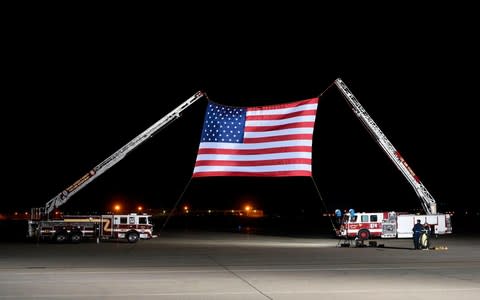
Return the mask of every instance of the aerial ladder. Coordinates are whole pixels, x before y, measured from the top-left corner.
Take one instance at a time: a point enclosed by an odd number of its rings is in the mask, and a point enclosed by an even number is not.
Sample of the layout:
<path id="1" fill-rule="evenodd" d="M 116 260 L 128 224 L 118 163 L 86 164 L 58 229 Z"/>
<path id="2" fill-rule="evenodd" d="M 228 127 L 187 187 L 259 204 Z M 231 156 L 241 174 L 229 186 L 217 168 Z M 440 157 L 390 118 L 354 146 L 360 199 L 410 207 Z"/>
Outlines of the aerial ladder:
<path id="1" fill-rule="evenodd" d="M 46 203 L 45 207 L 36 208 L 32 208 L 31 217 L 32 220 L 48 219 L 51 212 L 67 202 L 72 196 L 124 158 L 129 153 L 170 123 L 180 117 L 180 113 L 199 99 L 206 95 L 201 91 L 199 91 L 192 96 L 147 129 L 138 135 L 133 139 L 77 180 Z"/>
<path id="2" fill-rule="evenodd" d="M 437 208 L 436 201 L 411 168 L 381 130 L 352 93 L 345 83 L 339 78 L 337 78 L 334 83 L 342 93 L 348 104 L 358 118 L 369 132 L 374 139 L 404 176 L 412 186 L 421 201 L 421 204 L 424 210 L 427 215 L 433 215 L 437 214 Z"/>

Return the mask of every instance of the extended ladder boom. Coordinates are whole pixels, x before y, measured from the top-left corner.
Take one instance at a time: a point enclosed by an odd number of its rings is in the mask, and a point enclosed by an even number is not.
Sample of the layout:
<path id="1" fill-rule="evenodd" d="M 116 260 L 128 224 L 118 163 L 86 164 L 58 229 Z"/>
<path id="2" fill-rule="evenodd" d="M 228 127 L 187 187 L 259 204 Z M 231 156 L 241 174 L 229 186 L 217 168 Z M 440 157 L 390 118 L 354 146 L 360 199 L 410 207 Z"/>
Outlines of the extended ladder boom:
<path id="1" fill-rule="evenodd" d="M 427 214 L 437 214 L 436 202 L 432 196 L 404 159 L 387 138 L 351 92 L 343 81 L 339 78 L 335 80 L 335 84 L 342 93 L 347 101 L 349 105 L 359 119 L 368 130 L 372 136 L 405 177 L 412 186 L 420 199 L 423 208 Z"/>
<path id="2" fill-rule="evenodd" d="M 129 142 L 95 167 L 60 193 L 46 203 L 45 212 L 47 215 L 55 209 L 67 202 L 70 197 L 80 190 L 97 177 L 106 171 L 125 157 L 128 153 L 134 149 L 172 121 L 180 117 L 180 113 L 189 106 L 199 99 L 204 95 L 200 90 L 172 111 Z"/>

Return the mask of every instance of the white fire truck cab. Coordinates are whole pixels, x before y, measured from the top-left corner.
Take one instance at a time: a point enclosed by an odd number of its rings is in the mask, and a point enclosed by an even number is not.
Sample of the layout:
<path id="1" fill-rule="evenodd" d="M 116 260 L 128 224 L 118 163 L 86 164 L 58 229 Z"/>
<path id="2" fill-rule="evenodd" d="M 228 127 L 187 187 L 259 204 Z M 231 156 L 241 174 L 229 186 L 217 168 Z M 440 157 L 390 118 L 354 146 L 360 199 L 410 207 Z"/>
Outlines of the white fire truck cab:
<path id="1" fill-rule="evenodd" d="M 391 212 L 357 212 L 353 214 L 349 213 L 344 214 L 337 234 L 338 236 L 348 238 L 357 238 L 364 240 L 375 238 L 412 238 L 413 234 L 412 228 L 419 219 L 423 225 L 428 223 L 432 234 L 440 235 L 452 233 L 451 219 L 449 214 L 421 215 Z"/>

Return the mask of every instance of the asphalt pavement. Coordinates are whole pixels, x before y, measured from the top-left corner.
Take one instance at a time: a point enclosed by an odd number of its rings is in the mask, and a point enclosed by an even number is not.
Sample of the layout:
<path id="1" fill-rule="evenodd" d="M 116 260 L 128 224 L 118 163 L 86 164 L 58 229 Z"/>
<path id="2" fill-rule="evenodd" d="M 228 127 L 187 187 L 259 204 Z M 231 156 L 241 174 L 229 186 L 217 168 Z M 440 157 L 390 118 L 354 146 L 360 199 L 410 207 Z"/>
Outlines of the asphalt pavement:
<path id="1" fill-rule="evenodd" d="M 162 232 L 156 239 L 139 241 L 136 245 L 119 241 L 99 242 L 86 242 L 78 244 L 61 244 L 26 242 L 8 242 L 0 244 L 0 299 L 296 299 L 445 299 L 480 299 L 480 240 L 478 236 L 459 235 L 443 236 L 432 240 L 431 250 L 413 250 L 412 239 L 376 239 L 376 246 L 367 242 L 364 247 L 356 247 L 354 243 L 346 247 L 341 247 L 341 241 L 326 235 L 304 237 L 267 235 L 244 233 L 177 230 Z"/>

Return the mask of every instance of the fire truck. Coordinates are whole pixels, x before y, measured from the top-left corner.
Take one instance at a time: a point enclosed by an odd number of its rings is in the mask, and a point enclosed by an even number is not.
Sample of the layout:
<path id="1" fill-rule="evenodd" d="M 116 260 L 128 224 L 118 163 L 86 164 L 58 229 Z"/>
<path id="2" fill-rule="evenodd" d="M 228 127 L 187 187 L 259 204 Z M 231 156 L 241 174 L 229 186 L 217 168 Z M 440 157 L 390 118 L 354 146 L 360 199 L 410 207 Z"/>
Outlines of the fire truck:
<path id="1" fill-rule="evenodd" d="M 390 212 L 377 212 L 345 213 L 341 222 L 340 228 L 338 232 L 339 235 L 348 238 L 357 238 L 361 240 L 367 240 L 373 238 L 412 238 L 413 234 L 412 229 L 417 220 L 420 220 L 422 224 L 428 224 L 429 230 L 428 234 L 441 235 L 452 233 L 452 228 L 451 219 L 449 214 L 439 214 L 421 215 L 397 212 L 392 211 Z"/>
<path id="2" fill-rule="evenodd" d="M 122 147 L 46 203 L 44 207 L 31 208 L 30 220 L 28 220 L 27 238 L 39 240 L 50 240 L 58 242 L 64 242 L 68 241 L 77 243 L 85 239 L 97 238 L 97 240 L 116 239 L 124 239 L 133 244 L 140 239 L 149 239 L 153 237 L 153 225 L 151 221 L 151 215 L 130 213 L 124 214 L 80 215 L 64 215 L 59 211 L 59 207 L 64 204 L 75 194 L 99 176 L 119 162 L 131 151 L 150 138 L 161 129 L 180 117 L 182 111 L 204 96 L 203 92 L 199 91 Z"/>
<path id="3" fill-rule="evenodd" d="M 431 233 L 438 235 L 448 234 L 452 233 L 451 214 L 437 213 L 437 208 L 436 201 L 411 168 L 359 102 L 342 80 L 338 78 L 334 83 L 341 92 L 349 106 L 357 117 L 368 131 L 372 137 L 404 176 L 414 189 L 420 201 L 425 214 L 420 215 L 414 214 L 391 212 L 363 212 L 359 213 L 352 211 L 344 214 L 336 231 L 337 236 L 349 238 L 357 238 L 363 240 L 376 237 L 387 238 L 411 238 L 413 235 L 412 229 L 417 220 L 421 220 L 422 224 L 428 223 L 429 229 Z"/>
<path id="4" fill-rule="evenodd" d="M 106 240 L 111 239 L 121 240 L 124 239 L 130 243 L 134 243 L 141 239 L 150 239 L 154 237 L 153 232 L 153 225 L 151 222 L 151 215 L 131 213 L 123 215 L 112 214 L 102 215 L 64 215 L 61 219 L 41 220 L 30 220 L 28 228 L 28 237 L 40 240 L 47 240 L 59 243 L 67 242 L 78 243 L 83 240 L 90 239 Z"/>

